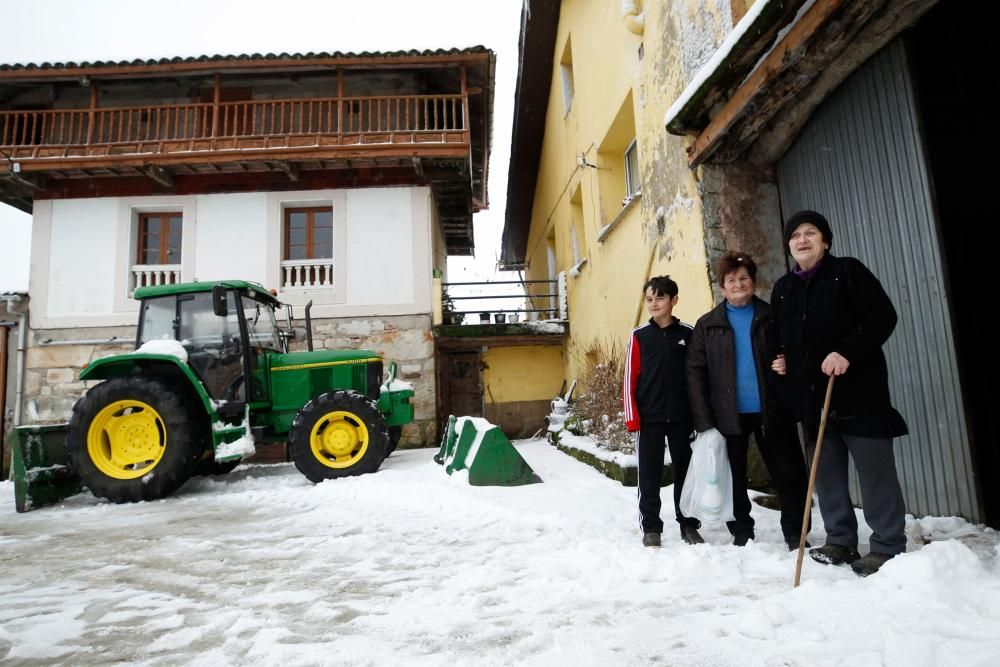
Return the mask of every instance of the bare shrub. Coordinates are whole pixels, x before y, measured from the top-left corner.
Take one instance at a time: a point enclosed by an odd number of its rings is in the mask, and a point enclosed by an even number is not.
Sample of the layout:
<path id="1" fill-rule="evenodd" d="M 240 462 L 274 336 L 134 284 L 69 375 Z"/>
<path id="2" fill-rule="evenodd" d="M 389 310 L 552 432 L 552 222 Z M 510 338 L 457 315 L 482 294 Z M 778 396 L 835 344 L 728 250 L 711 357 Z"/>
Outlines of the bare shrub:
<path id="1" fill-rule="evenodd" d="M 595 340 L 582 352 L 583 372 L 580 382 L 583 391 L 574 404 L 573 411 L 587 435 L 609 450 L 634 453 L 633 435 L 626 431 L 622 402 L 625 351 L 620 345 L 604 340 Z"/>

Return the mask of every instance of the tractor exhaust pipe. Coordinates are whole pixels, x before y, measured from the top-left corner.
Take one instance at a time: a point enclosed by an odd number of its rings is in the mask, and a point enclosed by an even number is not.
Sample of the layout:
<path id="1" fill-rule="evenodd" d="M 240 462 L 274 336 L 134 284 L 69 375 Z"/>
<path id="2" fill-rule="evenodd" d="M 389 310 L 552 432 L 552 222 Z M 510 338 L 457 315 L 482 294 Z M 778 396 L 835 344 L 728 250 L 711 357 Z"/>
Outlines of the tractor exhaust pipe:
<path id="1" fill-rule="evenodd" d="M 306 338 L 308 351 L 313 351 L 313 344 L 311 320 L 311 315 L 310 313 L 313 303 L 311 299 L 305 306 L 304 310 L 306 326 Z"/>

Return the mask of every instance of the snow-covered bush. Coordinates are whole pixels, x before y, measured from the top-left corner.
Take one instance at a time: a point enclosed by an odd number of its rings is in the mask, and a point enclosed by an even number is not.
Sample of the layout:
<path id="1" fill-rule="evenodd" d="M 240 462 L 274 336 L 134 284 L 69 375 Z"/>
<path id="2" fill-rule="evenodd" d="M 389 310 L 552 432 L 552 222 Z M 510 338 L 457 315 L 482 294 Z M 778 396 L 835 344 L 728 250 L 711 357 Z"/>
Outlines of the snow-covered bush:
<path id="1" fill-rule="evenodd" d="M 571 408 L 581 430 L 606 449 L 634 454 L 633 436 L 626 430 L 622 408 L 623 377 L 624 371 L 624 349 L 612 341 L 595 340 L 583 351 L 583 373 L 580 379 L 583 391 Z"/>

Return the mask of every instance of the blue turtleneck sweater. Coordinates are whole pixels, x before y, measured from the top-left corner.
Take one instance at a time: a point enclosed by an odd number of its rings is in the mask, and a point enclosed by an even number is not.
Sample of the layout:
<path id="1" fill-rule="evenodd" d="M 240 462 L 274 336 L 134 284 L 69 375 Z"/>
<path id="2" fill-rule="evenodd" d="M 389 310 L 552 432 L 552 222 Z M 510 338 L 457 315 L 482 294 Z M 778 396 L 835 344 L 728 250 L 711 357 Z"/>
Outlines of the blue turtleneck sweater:
<path id="1" fill-rule="evenodd" d="M 726 302 L 727 318 L 734 331 L 734 342 L 736 381 L 737 413 L 761 413 L 760 393 L 753 354 L 751 339 L 751 326 L 754 315 L 754 306 L 752 302 L 744 306 L 734 306 Z"/>

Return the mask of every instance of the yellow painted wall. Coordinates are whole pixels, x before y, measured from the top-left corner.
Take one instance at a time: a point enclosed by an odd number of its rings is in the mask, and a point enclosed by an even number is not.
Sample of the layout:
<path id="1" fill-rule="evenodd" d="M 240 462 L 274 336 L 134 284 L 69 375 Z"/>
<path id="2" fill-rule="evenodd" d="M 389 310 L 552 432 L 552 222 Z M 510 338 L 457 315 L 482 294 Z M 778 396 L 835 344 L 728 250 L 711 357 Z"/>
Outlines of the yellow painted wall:
<path id="1" fill-rule="evenodd" d="M 687 84 L 701 45 L 683 31 L 700 22 L 708 49 L 723 38 L 732 22 L 727 0 L 704 2 L 643 2 L 644 32 L 639 36 L 628 30 L 618 2 L 584 2 L 565 0 L 562 5 L 553 61 L 552 84 L 526 256 L 528 279 L 549 278 L 548 253 L 550 238 L 556 251 L 556 273 L 578 267 L 578 275 L 568 276 L 570 334 L 564 356 L 566 378 L 576 379 L 582 366 L 582 351 L 597 338 L 624 345 L 632 328 L 649 317 L 641 308 L 641 285 L 652 275 L 670 274 L 680 285 L 680 299 L 675 314 L 690 324 L 713 306 L 697 173 L 688 167 L 685 150 L 688 140 L 666 134 L 662 117 Z M 641 195 L 624 210 L 624 152 L 631 135 L 637 140 Z M 573 100 L 565 113 L 563 66 L 572 62 Z M 574 255 L 571 229 L 576 219 L 580 254 Z"/>
<path id="2" fill-rule="evenodd" d="M 541 400 L 549 400 L 558 395 L 564 378 L 564 367 L 562 349 L 557 346 L 513 346 L 490 348 L 483 353 L 483 361 L 486 367 L 483 371 L 484 400 L 489 403 L 502 403 Z"/>

